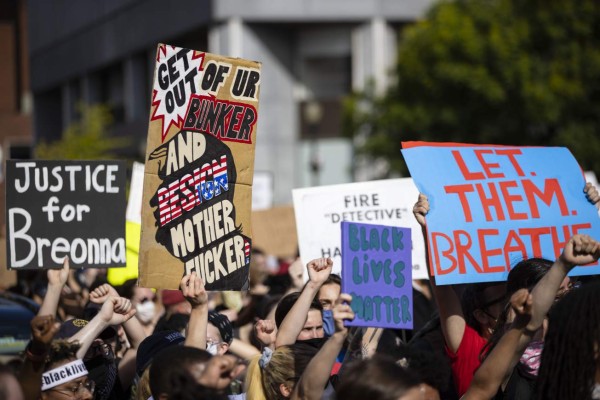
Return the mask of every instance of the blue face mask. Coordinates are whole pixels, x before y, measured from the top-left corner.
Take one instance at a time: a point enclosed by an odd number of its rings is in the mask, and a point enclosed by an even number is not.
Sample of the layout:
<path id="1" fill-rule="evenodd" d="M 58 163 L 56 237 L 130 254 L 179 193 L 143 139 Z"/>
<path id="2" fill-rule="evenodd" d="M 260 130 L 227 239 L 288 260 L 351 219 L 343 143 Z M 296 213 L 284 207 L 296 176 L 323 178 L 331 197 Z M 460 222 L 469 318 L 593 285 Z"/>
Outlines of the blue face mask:
<path id="1" fill-rule="evenodd" d="M 322 317 L 323 315 L 323 327 L 326 338 L 332 336 L 335 332 L 335 324 L 333 316 L 332 310 L 323 310 Z"/>

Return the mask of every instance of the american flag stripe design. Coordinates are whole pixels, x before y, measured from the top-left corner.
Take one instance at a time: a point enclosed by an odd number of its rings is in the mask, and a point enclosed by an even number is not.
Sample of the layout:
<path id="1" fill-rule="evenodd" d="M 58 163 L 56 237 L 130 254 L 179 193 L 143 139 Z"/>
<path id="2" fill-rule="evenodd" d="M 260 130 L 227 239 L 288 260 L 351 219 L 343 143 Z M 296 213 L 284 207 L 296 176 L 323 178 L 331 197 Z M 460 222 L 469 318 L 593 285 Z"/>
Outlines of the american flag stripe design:
<path id="1" fill-rule="evenodd" d="M 162 187 L 158 189 L 159 205 L 159 213 L 161 226 L 166 224 L 183 215 L 182 207 L 186 211 L 190 211 L 195 207 L 201 204 L 204 199 L 209 200 L 221 194 L 221 187 L 228 191 L 227 159 L 227 155 L 222 155 L 219 162 L 213 159 L 211 164 L 206 163 L 199 168 L 194 169 L 193 173 L 186 175 L 182 178 L 169 184 L 168 187 Z M 212 181 L 206 181 L 207 175 L 213 177 Z M 249 248 L 247 254 L 249 256 Z M 191 183 L 190 187 L 187 186 Z"/>

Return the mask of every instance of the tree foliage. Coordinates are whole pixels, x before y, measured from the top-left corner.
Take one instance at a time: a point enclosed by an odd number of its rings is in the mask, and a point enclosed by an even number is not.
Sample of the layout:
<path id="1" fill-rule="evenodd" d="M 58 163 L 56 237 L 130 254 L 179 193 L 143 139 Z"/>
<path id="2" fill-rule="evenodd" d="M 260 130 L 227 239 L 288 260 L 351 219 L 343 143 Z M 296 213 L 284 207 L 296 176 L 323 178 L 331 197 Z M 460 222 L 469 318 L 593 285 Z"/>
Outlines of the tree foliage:
<path id="1" fill-rule="evenodd" d="M 78 108 L 80 118 L 65 130 L 60 140 L 49 143 L 41 142 L 36 147 L 36 157 L 40 159 L 57 160 L 65 160 L 74 159 L 79 160 L 112 159 L 119 158 L 115 151 L 125 147 L 129 143 L 129 139 L 111 137 L 109 133 L 113 120 L 109 107 L 105 105 L 89 105 L 81 104 Z"/>
<path id="2" fill-rule="evenodd" d="M 389 160 L 390 171 L 406 172 L 399 150 L 401 141 L 416 140 L 494 144 L 567 146 L 583 167 L 600 173 L 600 31 L 600 2 L 592 0 L 456 0 L 437 3 L 431 8 L 426 18 L 403 30 L 394 74 L 396 82 L 383 97 L 377 98 L 370 89 L 347 99 L 345 106 L 345 128 L 350 135 L 360 133 L 364 140 L 358 151 L 370 156 Z"/>

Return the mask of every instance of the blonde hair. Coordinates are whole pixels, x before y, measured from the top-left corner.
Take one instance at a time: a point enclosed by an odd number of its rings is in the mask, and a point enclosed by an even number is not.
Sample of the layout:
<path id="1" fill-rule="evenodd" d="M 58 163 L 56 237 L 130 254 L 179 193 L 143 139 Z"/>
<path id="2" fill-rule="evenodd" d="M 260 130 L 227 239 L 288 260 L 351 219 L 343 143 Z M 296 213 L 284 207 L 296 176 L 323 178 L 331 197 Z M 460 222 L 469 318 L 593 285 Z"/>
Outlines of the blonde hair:
<path id="1" fill-rule="evenodd" d="M 274 351 L 269 362 L 263 368 L 258 364 L 261 356 L 257 356 L 252 359 L 249 365 L 246 377 L 246 390 L 248 399 L 259 400 L 278 400 L 285 399 L 280 390 L 280 385 L 284 384 L 293 390 L 298 378 L 295 366 L 295 358 L 293 350 L 290 346 L 281 346 Z"/>
<path id="2" fill-rule="evenodd" d="M 136 389 L 135 396 L 135 400 L 146 400 L 151 397 L 150 383 L 149 376 L 150 366 L 148 366 L 140 378 Z"/>

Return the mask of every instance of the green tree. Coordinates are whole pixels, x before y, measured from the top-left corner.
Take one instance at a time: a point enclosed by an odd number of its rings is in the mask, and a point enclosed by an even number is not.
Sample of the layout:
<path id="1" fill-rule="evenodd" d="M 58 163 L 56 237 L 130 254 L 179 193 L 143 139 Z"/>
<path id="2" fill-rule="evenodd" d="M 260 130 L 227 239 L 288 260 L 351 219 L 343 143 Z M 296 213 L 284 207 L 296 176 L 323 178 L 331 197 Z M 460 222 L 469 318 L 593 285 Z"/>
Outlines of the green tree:
<path id="1" fill-rule="evenodd" d="M 60 160 L 76 159 L 81 160 L 108 159 L 119 158 L 114 151 L 124 148 L 130 141 L 126 138 L 119 138 L 111 137 L 109 133 L 113 120 L 109 107 L 105 105 L 95 105 L 89 106 L 81 103 L 78 108 L 80 118 L 65 130 L 61 139 L 50 143 L 42 142 L 37 145 L 35 151 L 37 159 Z"/>
<path id="2" fill-rule="evenodd" d="M 376 97 L 371 90 L 353 96 L 345 102 L 345 129 L 348 134 L 362 136 L 358 152 L 389 161 L 391 171 L 406 172 L 399 150 L 401 141 L 417 140 L 522 145 L 552 145 L 568 147 L 583 167 L 600 173 L 600 31 L 600 2 L 595 0 L 456 0 L 436 3 L 424 18 L 403 31 L 395 71 L 396 84 L 382 97 Z"/>

